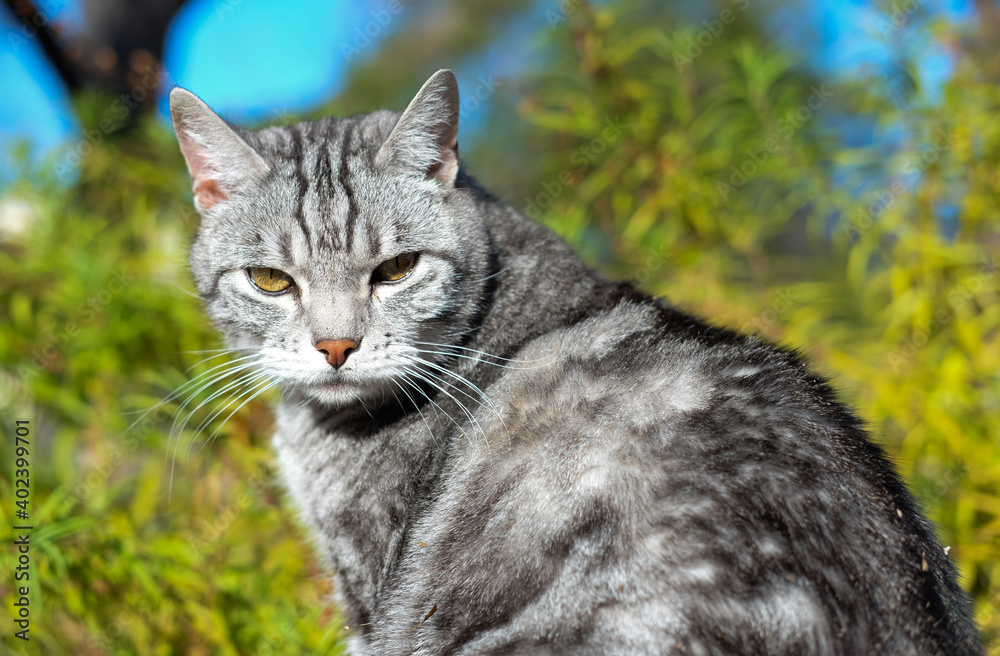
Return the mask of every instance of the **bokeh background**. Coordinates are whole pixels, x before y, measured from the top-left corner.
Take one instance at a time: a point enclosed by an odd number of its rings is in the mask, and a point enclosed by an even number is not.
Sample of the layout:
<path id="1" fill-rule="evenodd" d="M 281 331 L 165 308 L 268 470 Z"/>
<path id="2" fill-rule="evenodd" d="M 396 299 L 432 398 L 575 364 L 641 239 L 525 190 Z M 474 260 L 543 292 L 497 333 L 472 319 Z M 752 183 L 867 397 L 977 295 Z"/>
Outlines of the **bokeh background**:
<path id="1" fill-rule="evenodd" d="M 239 395 L 231 379 L 201 385 L 224 360 L 211 350 L 222 346 L 193 292 L 184 252 L 197 226 L 186 173 L 165 115 L 165 94 L 175 84 L 192 89 L 232 122 L 250 126 L 404 106 L 428 75 L 442 66 L 456 70 L 463 95 L 460 137 L 464 162 L 491 191 L 568 238 L 592 264 L 724 325 L 755 331 L 802 349 L 868 422 L 920 499 L 957 561 L 994 656 L 1000 627 L 1000 177 L 1000 5 L 994 0 L 717 0 L 704 2 L 551 0 L 300 2 L 253 0 L 7 0 L 0 10 L 0 456 L 0 535 L 8 546 L 13 518 L 14 421 L 31 420 L 32 626 L 30 645 L 12 637 L 13 550 L 0 555 L 0 652 L 35 654 L 305 654 L 342 652 L 343 622 L 325 600 L 330 588 L 278 486 L 268 445 L 271 395 Z"/>

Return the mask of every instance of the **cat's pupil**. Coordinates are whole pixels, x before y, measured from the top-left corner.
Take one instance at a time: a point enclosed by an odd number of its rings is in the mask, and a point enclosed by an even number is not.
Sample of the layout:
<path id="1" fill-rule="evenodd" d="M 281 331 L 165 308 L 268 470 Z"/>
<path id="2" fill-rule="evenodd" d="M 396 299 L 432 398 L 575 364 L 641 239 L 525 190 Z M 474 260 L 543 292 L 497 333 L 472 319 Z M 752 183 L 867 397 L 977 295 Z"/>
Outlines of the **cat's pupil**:
<path id="1" fill-rule="evenodd" d="M 252 267 L 247 270 L 250 280 L 255 286 L 263 291 L 271 293 L 283 292 L 290 288 L 294 283 L 293 279 L 287 274 L 282 271 L 272 268 Z"/>
<path id="2" fill-rule="evenodd" d="M 372 277 L 372 283 L 385 282 L 395 282 L 400 280 L 407 276 L 412 269 L 416 261 L 416 253 L 404 253 L 387 260 L 377 267 Z"/>

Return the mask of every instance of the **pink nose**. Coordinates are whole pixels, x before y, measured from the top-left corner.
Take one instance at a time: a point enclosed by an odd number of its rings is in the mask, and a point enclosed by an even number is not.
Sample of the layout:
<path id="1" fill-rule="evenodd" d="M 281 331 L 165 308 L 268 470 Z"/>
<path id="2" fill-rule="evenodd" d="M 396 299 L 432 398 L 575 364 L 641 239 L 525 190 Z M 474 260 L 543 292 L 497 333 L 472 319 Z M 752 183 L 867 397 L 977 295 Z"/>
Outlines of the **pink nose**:
<path id="1" fill-rule="evenodd" d="M 358 343 L 352 340 L 342 339 L 343 340 L 322 341 L 316 344 L 316 349 L 325 354 L 329 363 L 336 368 L 341 367 L 345 362 L 349 354 L 358 347 Z"/>

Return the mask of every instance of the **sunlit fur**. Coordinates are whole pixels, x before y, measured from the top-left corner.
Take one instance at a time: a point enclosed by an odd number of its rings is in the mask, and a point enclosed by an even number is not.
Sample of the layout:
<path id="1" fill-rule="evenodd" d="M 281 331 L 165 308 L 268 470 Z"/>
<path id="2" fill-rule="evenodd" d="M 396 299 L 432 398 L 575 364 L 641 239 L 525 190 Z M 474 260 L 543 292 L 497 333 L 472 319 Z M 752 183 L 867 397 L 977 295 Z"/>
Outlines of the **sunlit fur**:
<path id="1" fill-rule="evenodd" d="M 191 252 L 192 272 L 212 318 L 241 360 L 207 373 L 195 387 L 218 383 L 227 409 L 276 383 L 283 389 L 274 443 L 284 484 L 335 576 L 335 594 L 348 618 L 353 654 L 715 654 L 895 654 L 948 655 L 981 653 L 967 598 L 956 582 L 955 568 L 916 503 L 859 421 L 794 352 L 709 325 L 620 283 L 607 283 L 583 265 L 563 241 L 478 188 L 457 163 L 458 96 L 453 75 L 444 70 L 431 78 L 402 115 L 390 111 L 249 132 L 232 129 L 189 92 L 172 92 L 172 117 L 192 177 L 202 224 Z M 263 294 L 246 276 L 247 267 L 272 267 L 290 274 L 296 286 L 283 294 Z M 378 265 L 409 251 L 420 254 L 410 274 L 390 285 L 372 280 Z M 326 340 L 350 340 L 360 344 L 337 369 L 315 345 Z"/>

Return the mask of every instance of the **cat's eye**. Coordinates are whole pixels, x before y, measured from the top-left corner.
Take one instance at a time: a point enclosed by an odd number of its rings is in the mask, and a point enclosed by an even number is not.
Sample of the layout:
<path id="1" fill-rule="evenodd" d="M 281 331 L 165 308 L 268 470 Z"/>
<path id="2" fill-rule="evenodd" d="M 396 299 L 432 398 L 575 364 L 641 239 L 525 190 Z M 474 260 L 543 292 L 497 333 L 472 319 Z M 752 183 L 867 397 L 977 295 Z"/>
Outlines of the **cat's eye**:
<path id="1" fill-rule="evenodd" d="M 277 293 L 286 291 L 294 284 L 294 280 L 287 274 L 282 271 L 272 268 L 252 267 L 247 269 L 248 276 L 253 284 L 263 291 L 271 293 Z"/>
<path id="2" fill-rule="evenodd" d="M 412 252 L 398 255 L 380 264 L 373 273 L 372 278 L 372 283 L 383 282 L 396 282 L 406 277 L 414 267 L 417 259 L 417 254 Z"/>

